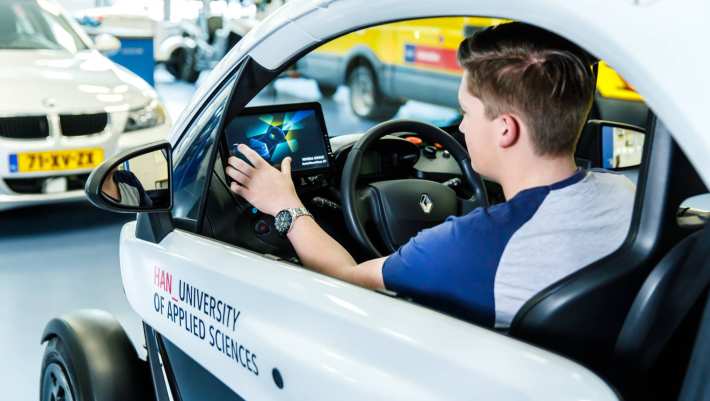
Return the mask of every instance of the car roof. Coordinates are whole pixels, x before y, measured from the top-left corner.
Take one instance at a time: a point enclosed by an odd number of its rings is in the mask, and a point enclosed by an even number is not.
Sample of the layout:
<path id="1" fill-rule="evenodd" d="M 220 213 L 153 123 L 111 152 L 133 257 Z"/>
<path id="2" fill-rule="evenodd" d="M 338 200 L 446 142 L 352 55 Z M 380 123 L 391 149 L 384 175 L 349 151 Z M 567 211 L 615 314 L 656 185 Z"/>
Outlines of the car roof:
<path id="1" fill-rule="evenodd" d="M 214 70 L 193 101 L 198 104 L 200 96 L 209 92 L 225 73 L 247 54 L 261 65 L 271 69 L 279 67 L 302 51 L 322 41 L 359 28 L 391 21 L 423 17 L 469 15 L 509 18 L 538 25 L 566 37 L 609 64 L 630 82 L 669 129 L 706 184 L 710 184 L 710 137 L 706 132 L 705 113 L 710 113 L 710 75 L 704 71 L 710 63 L 706 40 L 710 35 L 710 27 L 706 20 L 710 13 L 710 2 L 703 0 L 590 0 L 570 2 L 566 0 L 523 0 L 512 2 L 493 0 L 380 0 L 377 7 L 363 7 L 362 0 L 293 0 L 268 17 L 241 40 Z"/>

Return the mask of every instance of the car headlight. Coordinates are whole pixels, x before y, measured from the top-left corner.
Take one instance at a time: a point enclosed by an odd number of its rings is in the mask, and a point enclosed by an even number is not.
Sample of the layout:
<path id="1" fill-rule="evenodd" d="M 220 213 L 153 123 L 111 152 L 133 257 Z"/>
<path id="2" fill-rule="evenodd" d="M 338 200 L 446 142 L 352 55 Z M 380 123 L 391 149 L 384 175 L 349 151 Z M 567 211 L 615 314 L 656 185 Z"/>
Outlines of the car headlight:
<path id="1" fill-rule="evenodd" d="M 125 125 L 124 132 L 129 132 L 153 127 L 164 124 L 166 120 L 166 112 L 164 107 L 159 101 L 154 99 L 145 107 L 139 109 L 135 109 L 130 111 Z"/>

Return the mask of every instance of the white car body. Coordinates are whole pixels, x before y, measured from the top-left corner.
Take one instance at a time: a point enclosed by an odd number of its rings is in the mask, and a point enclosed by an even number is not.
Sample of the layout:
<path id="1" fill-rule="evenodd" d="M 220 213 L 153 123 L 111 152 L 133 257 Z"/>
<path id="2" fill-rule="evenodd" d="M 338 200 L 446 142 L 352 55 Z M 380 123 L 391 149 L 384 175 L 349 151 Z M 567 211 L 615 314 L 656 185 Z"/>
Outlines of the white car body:
<path id="1" fill-rule="evenodd" d="M 0 84 L 5 95 L 0 98 L 0 118 L 27 116 L 46 117 L 48 128 L 47 137 L 26 139 L 0 137 L 0 210 L 29 205 L 84 199 L 84 190 L 55 190 L 26 193 L 13 191 L 8 183 L 16 179 L 46 178 L 88 173 L 91 169 L 33 172 L 13 172 L 10 168 L 10 156 L 20 153 L 70 150 L 80 148 L 98 148 L 103 149 L 105 159 L 121 151 L 166 138 L 171 125 L 170 117 L 164 112 L 164 123 L 156 126 L 123 133 L 129 113 L 152 105 L 162 109 L 162 105 L 154 89 L 133 73 L 109 60 L 93 48 L 93 44 L 75 23 L 55 4 L 42 2 L 45 7 L 51 7 L 51 11 L 64 17 L 89 49 L 73 52 L 62 50 L 0 49 Z M 78 136 L 64 136 L 59 120 L 61 115 L 82 115 L 94 113 L 108 113 L 108 124 L 99 132 Z"/>
<path id="2" fill-rule="evenodd" d="M 136 223 L 128 223 L 121 231 L 120 257 L 123 285 L 130 304 L 143 320 L 189 355 L 244 399 L 272 400 L 281 399 L 306 400 L 330 399 L 345 400 L 461 400 L 580 400 L 596 401 L 617 400 L 613 390 L 589 370 L 569 360 L 514 339 L 413 304 L 395 300 L 386 295 L 345 283 L 284 262 L 276 261 L 177 229 L 156 245 L 136 238 Z M 178 282 L 189 284 L 235 307 L 240 313 L 235 330 L 224 328 L 181 301 L 172 301 L 234 338 L 254 355 L 259 374 L 255 375 L 166 317 L 167 313 L 156 310 L 155 296 L 162 297 L 162 308 L 168 308 L 172 297 L 178 297 Z M 159 288 L 154 281 L 157 270 L 171 275 L 172 292 Z M 283 390 L 276 389 L 272 380 L 271 368 L 279 368 L 286 384 Z"/>
<path id="3" fill-rule="evenodd" d="M 100 21 L 100 26 L 96 28 L 86 28 L 96 32 L 106 32 L 112 34 L 122 33 L 131 36 L 147 35 L 154 37 L 154 56 L 156 62 L 161 63 L 168 61 L 175 50 L 182 48 L 193 50 L 198 46 L 197 40 L 206 40 L 205 35 L 199 25 L 200 2 L 189 3 L 188 12 L 172 15 L 169 21 L 163 20 L 162 9 L 156 11 L 155 4 L 142 6 L 139 4 L 123 3 L 119 6 L 93 8 L 83 10 L 76 15 L 81 18 L 88 17 Z M 224 24 L 222 36 L 232 32 L 241 38 L 258 23 L 253 14 L 248 12 L 251 8 L 235 4 L 219 9 L 223 14 Z M 209 15 L 220 15 L 211 11 Z"/>
<path id="4" fill-rule="evenodd" d="M 95 28 L 89 27 L 85 28 L 90 34 L 107 33 L 114 35 L 119 34 L 129 36 L 146 36 L 154 38 L 154 57 L 156 62 L 165 62 L 176 48 L 195 46 L 190 37 L 183 37 L 181 24 L 194 25 L 190 22 L 180 22 L 160 21 L 154 14 L 153 10 L 147 10 L 139 5 L 135 4 L 131 6 L 125 5 L 121 7 L 101 7 L 82 10 L 77 16 L 81 19 L 88 17 L 100 22 L 100 26 Z"/>
<path id="5" fill-rule="evenodd" d="M 393 300 L 382 294 L 366 290 L 278 261 L 178 229 L 172 231 L 156 245 L 137 238 L 135 222 L 127 224 L 122 231 L 120 256 L 123 282 L 129 302 L 145 322 L 156 329 L 245 399 L 375 399 L 616 400 L 618 395 L 597 376 L 580 365 L 536 347 L 413 304 Z M 240 61 L 248 56 L 269 70 L 278 68 L 304 50 L 343 33 L 379 23 L 421 17 L 461 15 L 485 15 L 522 20 L 559 33 L 612 64 L 631 81 L 675 137 L 703 179 L 710 185 L 710 136 L 705 132 L 710 76 L 702 71 L 710 62 L 710 54 L 701 51 L 710 32 L 704 17 L 710 14 L 710 6 L 704 0 L 658 1 L 607 0 L 599 1 L 533 0 L 510 2 L 494 0 L 445 0 L 437 1 L 385 0 L 366 8 L 361 0 L 305 0 L 290 2 L 259 24 L 221 61 L 197 93 L 176 126 L 171 141 L 174 147 L 201 105 Z M 170 273 L 173 283 L 186 282 L 239 308 L 242 314 L 237 339 L 259 355 L 259 367 L 266 372 L 258 377 L 239 367 L 182 327 L 167 320 L 155 295 L 169 302 L 173 292 L 155 288 L 155 271 Z M 275 388 L 268 371 L 278 364 L 287 384 L 282 391 Z M 600 10 L 614 9 L 598 19 Z"/>

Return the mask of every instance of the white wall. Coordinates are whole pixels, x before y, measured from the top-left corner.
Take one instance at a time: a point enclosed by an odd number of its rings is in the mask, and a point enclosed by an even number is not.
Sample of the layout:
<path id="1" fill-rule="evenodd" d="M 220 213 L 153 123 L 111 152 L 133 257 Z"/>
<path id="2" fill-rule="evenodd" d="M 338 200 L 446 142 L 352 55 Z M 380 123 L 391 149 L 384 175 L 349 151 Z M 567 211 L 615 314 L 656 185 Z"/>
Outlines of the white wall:
<path id="1" fill-rule="evenodd" d="M 58 3 L 62 5 L 69 13 L 73 14 L 79 11 L 89 8 L 93 8 L 99 6 L 106 6 L 111 5 L 112 1 L 110 0 L 58 0 Z"/>

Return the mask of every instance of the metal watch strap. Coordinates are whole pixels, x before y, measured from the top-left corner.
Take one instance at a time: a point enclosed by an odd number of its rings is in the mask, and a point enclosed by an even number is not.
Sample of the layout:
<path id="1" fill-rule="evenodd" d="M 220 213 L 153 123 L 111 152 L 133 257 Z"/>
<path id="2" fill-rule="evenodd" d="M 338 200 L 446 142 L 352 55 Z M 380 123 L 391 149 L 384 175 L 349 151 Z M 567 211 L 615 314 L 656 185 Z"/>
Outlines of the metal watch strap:
<path id="1" fill-rule="evenodd" d="M 291 208 L 287 209 L 291 215 L 291 223 L 286 233 L 290 232 L 291 229 L 295 223 L 295 222 L 298 217 L 307 216 L 313 217 L 313 216 L 305 207 L 301 207 L 299 208 Z"/>

